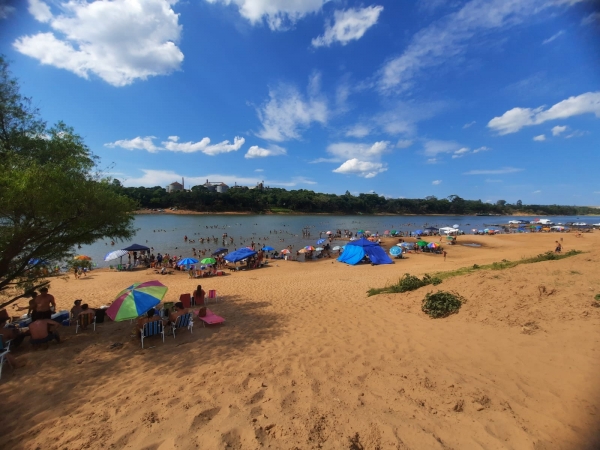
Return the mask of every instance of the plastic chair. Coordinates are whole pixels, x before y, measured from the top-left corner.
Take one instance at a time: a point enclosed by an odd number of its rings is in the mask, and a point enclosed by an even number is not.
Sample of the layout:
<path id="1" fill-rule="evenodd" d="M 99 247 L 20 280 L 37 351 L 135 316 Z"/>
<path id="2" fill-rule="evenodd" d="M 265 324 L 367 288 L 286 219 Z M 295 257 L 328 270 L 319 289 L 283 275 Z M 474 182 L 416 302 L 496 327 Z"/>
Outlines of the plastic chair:
<path id="1" fill-rule="evenodd" d="M 3 341 L 3 336 L 0 335 L 0 378 L 1 380 L 2 372 L 2 368 L 4 363 L 5 357 L 10 351 L 9 349 L 10 347 L 11 340 L 8 340 L 5 345 Z M 8 363 L 8 358 L 7 361 Z"/>
<path id="2" fill-rule="evenodd" d="M 95 331 L 96 321 L 96 315 L 94 314 L 82 314 L 80 313 L 77 318 L 76 327 L 76 335 L 78 332 L 79 328 L 82 328 L 84 331 L 89 325 L 93 325 L 94 332 Z"/>
<path id="3" fill-rule="evenodd" d="M 215 304 L 218 300 L 217 290 L 210 290 L 208 291 L 207 302 L 205 303 L 208 303 L 208 300 L 213 299 L 215 300 Z"/>
<path id="4" fill-rule="evenodd" d="M 171 322 L 172 329 L 174 339 L 176 333 L 176 329 L 181 328 L 187 328 L 192 334 L 193 324 L 193 318 L 191 312 L 182 315 L 176 318 L 175 322 Z"/>
<path id="5" fill-rule="evenodd" d="M 181 302 L 182 302 L 184 307 L 186 308 L 190 308 L 191 306 L 191 296 L 188 292 L 187 294 L 181 294 L 179 300 Z"/>
<path id="6" fill-rule="evenodd" d="M 141 344 L 144 349 L 144 340 L 145 338 L 157 335 L 162 335 L 163 344 L 165 339 L 164 332 L 164 326 L 162 320 L 158 320 L 156 321 L 148 322 L 144 324 L 143 328 L 141 330 Z"/>

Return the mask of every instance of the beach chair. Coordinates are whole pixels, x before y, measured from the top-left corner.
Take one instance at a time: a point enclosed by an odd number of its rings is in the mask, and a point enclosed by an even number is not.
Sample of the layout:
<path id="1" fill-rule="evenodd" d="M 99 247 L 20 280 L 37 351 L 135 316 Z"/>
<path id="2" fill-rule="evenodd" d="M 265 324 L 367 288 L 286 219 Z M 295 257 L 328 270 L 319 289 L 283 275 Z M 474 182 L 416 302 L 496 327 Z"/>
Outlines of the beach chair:
<path id="1" fill-rule="evenodd" d="M 209 290 L 208 292 L 207 299 L 206 303 L 208 304 L 208 300 L 213 299 L 215 299 L 214 300 L 216 304 L 218 300 L 218 296 L 216 290 Z"/>
<path id="2" fill-rule="evenodd" d="M 173 334 L 174 339 L 176 334 L 176 329 L 181 328 L 187 328 L 192 334 L 193 324 L 193 317 L 191 312 L 178 316 L 175 322 L 171 322 Z"/>
<path id="3" fill-rule="evenodd" d="M 191 306 L 191 296 L 188 292 L 187 294 L 181 294 L 179 300 L 181 302 L 182 302 L 184 307 L 186 308 L 190 308 Z"/>
<path id="4" fill-rule="evenodd" d="M 145 323 L 143 327 L 140 331 L 141 331 L 141 340 L 142 350 L 144 347 L 144 340 L 145 338 L 157 335 L 162 335 L 163 344 L 165 339 L 164 330 L 164 326 L 162 320 L 153 321 Z"/>
<path id="5" fill-rule="evenodd" d="M 5 356 L 10 352 L 10 346 L 11 340 L 8 340 L 5 344 L 3 341 L 3 336 L 0 335 L 0 380 L 1 378 L 2 372 L 2 368 L 5 360 Z M 8 358 L 7 361 L 8 363 Z"/>
<path id="6" fill-rule="evenodd" d="M 94 314 L 79 314 L 77 318 L 76 325 L 76 333 L 77 335 L 79 328 L 86 329 L 89 325 L 93 325 L 93 328 L 95 332 L 96 320 L 96 315 Z"/>
<path id="7" fill-rule="evenodd" d="M 199 319 L 203 322 L 204 326 L 211 325 L 220 324 L 224 323 L 225 319 L 215 314 L 207 308 L 206 311 L 206 315 L 202 317 L 198 316 Z M 198 311 L 196 311 L 196 314 L 198 314 Z"/>

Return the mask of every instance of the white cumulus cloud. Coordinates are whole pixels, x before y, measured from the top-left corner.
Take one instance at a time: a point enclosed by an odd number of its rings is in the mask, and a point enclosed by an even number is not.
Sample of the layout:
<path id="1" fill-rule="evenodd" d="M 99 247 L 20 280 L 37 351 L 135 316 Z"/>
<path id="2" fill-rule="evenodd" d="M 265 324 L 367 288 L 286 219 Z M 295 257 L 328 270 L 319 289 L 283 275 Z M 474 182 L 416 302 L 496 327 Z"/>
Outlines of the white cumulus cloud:
<path id="1" fill-rule="evenodd" d="M 546 140 L 546 136 L 543 134 L 541 135 L 536 136 L 532 139 L 535 141 L 541 142 Z"/>
<path id="2" fill-rule="evenodd" d="M 287 154 L 286 149 L 276 145 L 272 145 L 267 149 L 259 147 L 255 145 L 250 147 L 248 151 L 245 155 L 245 158 L 249 159 L 254 158 L 258 158 L 272 156 L 278 156 Z"/>
<path id="3" fill-rule="evenodd" d="M 113 148 L 119 147 L 124 149 L 131 150 L 141 149 L 142 150 L 146 150 L 152 153 L 157 152 L 160 148 L 155 146 L 152 140 L 157 138 L 154 136 L 147 136 L 145 137 L 137 137 L 133 139 L 129 140 L 118 140 L 114 142 L 110 143 L 104 144 L 106 147 Z"/>
<path id="4" fill-rule="evenodd" d="M 29 10 L 34 18 L 50 27 L 49 31 L 19 37 L 13 44 L 16 50 L 45 64 L 70 71 L 81 77 L 88 79 L 92 74 L 115 86 L 125 86 L 137 80 L 159 75 L 165 75 L 179 69 L 184 57 L 177 44 L 180 39 L 182 27 L 178 22 L 179 17 L 170 6 L 178 0 L 98 0 L 94 2 L 58 0 L 52 3 L 61 13 L 54 15 L 47 3 L 40 0 L 29 0 Z"/>
<path id="5" fill-rule="evenodd" d="M 493 118 L 488 124 L 488 127 L 502 135 L 518 132 L 522 128 L 527 126 L 538 125 L 551 120 L 563 119 L 579 115 L 593 113 L 600 119 L 600 91 L 584 93 L 578 96 L 574 96 L 560 102 L 547 109 L 543 106 L 533 109 L 516 107 L 506 112 L 501 116 Z"/>
<path id="6" fill-rule="evenodd" d="M 378 141 L 373 144 L 353 143 L 343 142 L 330 144 L 327 148 L 327 152 L 340 160 L 348 159 L 373 160 L 377 160 L 384 154 L 391 150 L 391 145 L 389 141 Z"/>
<path id="7" fill-rule="evenodd" d="M 452 156 L 453 159 L 460 158 L 464 156 L 470 152 L 469 148 L 464 147 L 457 150 L 455 151 Z"/>
<path id="8" fill-rule="evenodd" d="M 546 39 L 542 42 L 542 45 L 546 45 L 546 44 L 550 43 L 555 40 L 562 35 L 566 33 L 565 32 L 564 30 L 560 30 L 560 31 L 550 37 Z"/>
<path id="9" fill-rule="evenodd" d="M 210 3 L 222 3 L 226 5 L 234 5 L 238 7 L 240 15 L 252 23 L 253 25 L 258 24 L 265 20 L 272 30 L 282 30 L 288 28 L 306 15 L 320 11 L 323 5 L 330 0 L 205 0 Z"/>
<path id="10" fill-rule="evenodd" d="M 565 131 L 566 131 L 567 127 L 568 126 L 560 126 L 556 125 L 558 126 L 553 127 L 551 131 L 552 131 L 553 136 L 558 136 Z"/>
<path id="11" fill-rule="evenodd" d="M 307 95 L 303 95 L 294 86 L 282 85 L 275 89 L 270 90 L 268 101 L 258 108 L 257 113 L 263 128 L 255 135 L 266 140 L 279 142 L 292 139 L 297 139 L 301 137 L 300 132 L 314 123 L 326 124 L 329 114 L 327 102 L 319 93 L 320 76 L 316 74 L 311 77 Z"/>
<path id="12" fill-rule="evenodd" d="M 151 136 L 143 137 L 139 137 L 129 140 L 118 140 L 114 142 L 103 144 L 107 147 L 112 148 L 118 147 L 129 150 L 135 150 L 140 149 L 155 153 L 161 150 L 186 153 L 200 152 L 212 156 L 223 153 L 239 150 L 245 142 L 245 138 L 235 137 L 233 143 L 227 140 L 210 146 L 211 140 L 207 137 L 197 142 L 179 142 L 179 136 L 169 136 L 167 141 L 162 141 L 162 147 L 155 145 L 153 141 L 157 137 Z"/>
<path id="13" fill-rule="evenodd" d="M 387 170 L 386 164 L 367 161 L 362 161 L 356 158 L 353 158 L 343 163 L 339 168 L 332 170 L 336 173 L 357 175 L 358 176 L 366 178 L 372 178 L 381 173 Z"/>
<path id="14" fill-rule="evenodd" d="M 432 180 L 432 185 L 438 185 L 442 183 L 442 180 L 434 180 L 433 182 Z"/>
<path id="15" fill-rule="evenodd" d="M 377 23 L 380 14 L 383 10 L 383 6 L 371 6 L 363 8 L 351 8 L 347 10 L 339 10 L 334 12 L 334 17 L 333 24 L 329 23 L 326 25 L 324 34 L 312 40 L 313 47 L 329 46 L 334 43 L 338 42 L 345 45 L 351 41 L 360 39 L 368 29 Z"/>

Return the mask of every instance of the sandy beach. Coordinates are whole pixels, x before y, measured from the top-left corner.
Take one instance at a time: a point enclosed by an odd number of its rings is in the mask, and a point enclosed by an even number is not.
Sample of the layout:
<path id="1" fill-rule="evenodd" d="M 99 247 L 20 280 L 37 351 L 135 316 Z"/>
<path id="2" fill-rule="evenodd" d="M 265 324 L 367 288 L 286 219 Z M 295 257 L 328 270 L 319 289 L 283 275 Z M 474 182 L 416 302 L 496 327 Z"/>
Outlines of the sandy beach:
<path id="1" fill-rule="evenodd" d="M 26 340 L 14 355 L 27 366 L 13 370 L 5 366 L 0 383 L 4 414 L 0 424 L 3 448 L 32 449 L 130 448 L 135 449 L 469 449 L 600 449 L 600 309 L 591 305 L 599 292 L 600 232 L 576 238 L 574 234 L 525 234 L 459 237 L 459 242 L 482 243 L 480 249 L 459 245 L 448 247 L 448 256 L 413 253 L 389 266 L 350 266 L 328 259 L 307 262 L 272 261 L 269 267 L 193 281 L 184 273 L 162 276 L 145 269 L 128 272 L 96 270 L 84 279 L 54 279 L 50 288 L 60 309 L 69 309 L 78 297 L 94 307 L 109 303 L 120 290 L 135 282 L 158 279 L 170 288 L 164 300 L 175 301 L 181 293 L 191 293 L 197 284 L 218 291 L 219 302 L 208 307 L 227 320 L 223 326 L 204 328 L 197 321 L 191 334 L 185 330 L 163 342 L 151 337 L 142 350 L 129 322 L 106 322 L 75 336 L 74 327 L 62 327 L 66 342 L 33 352 Z M 368 288 L 387 286 L 407 272 L 416 275 L 538 255 L 554 248 L 554 241 L 563 236 L 564 250 L 578 249 L 586 253 L 562 260 L 523 265 L 501 271 L 481 271 L 408 293 L 367 296 Z M 456 291 L 468 300 L 459 313 L 444 319 L 431 319 L 419 310 L 425 293 L 439 290 Z"/>

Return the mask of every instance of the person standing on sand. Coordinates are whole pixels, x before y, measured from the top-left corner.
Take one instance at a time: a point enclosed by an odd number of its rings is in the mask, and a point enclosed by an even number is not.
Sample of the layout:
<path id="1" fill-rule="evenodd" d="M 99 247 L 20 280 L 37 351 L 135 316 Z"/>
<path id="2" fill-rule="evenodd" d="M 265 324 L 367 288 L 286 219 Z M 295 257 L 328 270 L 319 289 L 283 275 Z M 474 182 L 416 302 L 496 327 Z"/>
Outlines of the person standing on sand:
<path id="1" fill-rule="evenodd" d="M 54 297 L 48 293 L 48 288 L 43 286 L 40 290 L 40 295 L 36 296 L 34 300 L 36 305 L 35 311 L 32 314 L 32 322 L 40 319 L 50 319 L 52 315 L 52 308 L 56 308 L 56 303 Z"/>
<path id="2" fill-rule="evenodd" d="M 447 253 L 444 249 L 443 254 L 444 262 L 446 259 Z"/>
<path id="3" fill-rule="evenodd" d="M 555 253 L 560 253 L 562 249 L 562 245 L 557 241 L 555 241 L 556 244 Z"/>

